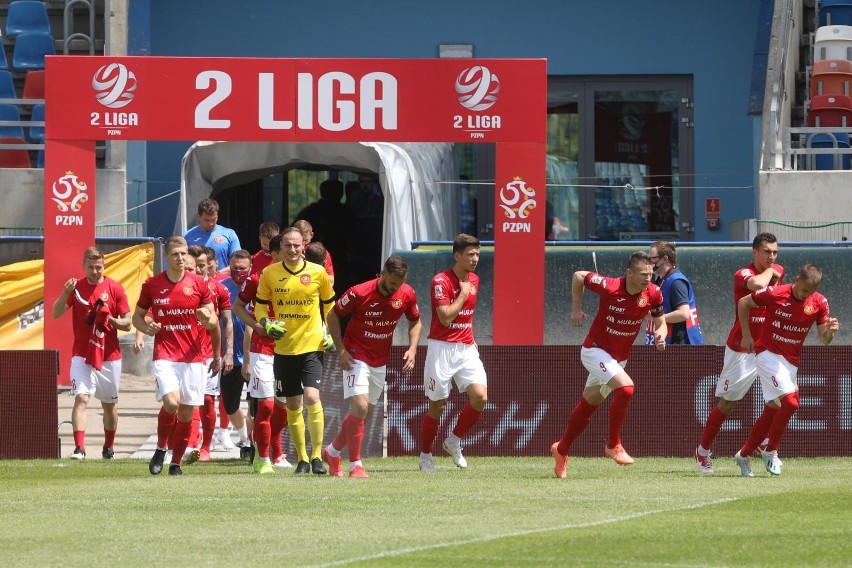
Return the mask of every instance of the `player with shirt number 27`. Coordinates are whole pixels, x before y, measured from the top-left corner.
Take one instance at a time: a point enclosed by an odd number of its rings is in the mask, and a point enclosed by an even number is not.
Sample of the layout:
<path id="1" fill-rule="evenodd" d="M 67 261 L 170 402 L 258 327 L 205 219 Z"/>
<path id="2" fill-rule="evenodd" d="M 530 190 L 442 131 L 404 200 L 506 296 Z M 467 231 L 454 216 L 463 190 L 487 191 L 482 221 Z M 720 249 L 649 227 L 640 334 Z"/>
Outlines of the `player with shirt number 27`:
<path id="1" fill-rule="evenodd" d="M 642 327 L 646 316 L 650 313 L 655 327 L 654 343 L 660 352 L 666 348 L 667 327 L 664 316 L 663 297 L 659 287 L 651 283 L 653 265 L 648 254 L 639 250 L 630 256 L 625 276 L 618 278 L 609 277 L 586 271 L 575 271 L 572 280 L 572 324 L 580 328 L 588 316 L 582 309 L 582 300 L 586 287 L 600 296 L 599 309 L 581 349 L 581 363 L 590 372 L 580 400 L 571 413 L 566 429 L 561 439 L 551 445 L 551 454 L 555 461 L 554 473 L 559 478 L 566 478 L 568 453 L 572 444 L 586 428 L 593 414 L 609 394 L 614 393 L 609 414 L 609 431 L 604 453 L 621 465 L 629 465 L 635 462 L 622 446 L 620 434 L 634 390 L 634 383 L 625 370 L 634 340 Z"/>

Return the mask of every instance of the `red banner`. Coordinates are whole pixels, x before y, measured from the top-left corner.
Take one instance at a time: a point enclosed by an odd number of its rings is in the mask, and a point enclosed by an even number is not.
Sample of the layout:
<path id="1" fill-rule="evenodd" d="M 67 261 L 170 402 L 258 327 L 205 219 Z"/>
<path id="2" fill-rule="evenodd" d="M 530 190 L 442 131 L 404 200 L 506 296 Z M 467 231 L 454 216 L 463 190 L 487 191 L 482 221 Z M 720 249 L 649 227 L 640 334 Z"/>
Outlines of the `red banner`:
<path id="1" fill-rule="evenodd" d="M 570 412 L 579 400 L 588 374 L 579 361 L 579 346 L 480 346 L 480 352 L 488 377 L 489 402 L 480 420 L 463 442 L 466 456 L 548 456 L 550 444 L 562 437 Z M 625 369 L 637 385 L 622 434 L 624 446 L 632 456 L 684 456 L 684 470 L 692 470 L 691 459 L 708 415 L 716 403 L 714 393 L 724 354 L 724 346 L 670 346 L 663 354 L 648 346 L 636 346 Z M 852 454 L 852 346 L 805 346 L 798 378 L 801 404 L 782 441 L 781 453 L 784 458 Z M 417 456 L 422 416 L 428 406 L 423 391 L 423 365 L 426 347 L 419 349 L 415 370 L 403 374 L 398 367 L 388 368 L 388 455 Z M 729 459 L 730 473 L 738 473 L 732 457 L 740 449 L 763 406 L 759 380 L 724 425 L 713 446 L 714 455 Z M 604 457 L 609 399 L 596 411 L 587 429 L 575 443 L 570 455 Z M 454 390 L 442 418 L 436 449 L 452 429 L 467 398 Z M 392 361 L 400 361 L 403 348 L 395 346 Z"/>
<path id="2" fill-rule="evenodd" d="M 496 185 L 494 225 L 494 258 L 493 345 L 537 345 L 542 343 L 544 331 L 544 295 L 542 290 L 544 279 L 544 257 L 546 194 L 545 175 L 546 169 L 544 144 L 502 143 L 497 146 Z"/>
<path id="3" fill-rule="evenodd" d="M 47 140 L 45 144 L 44 246 L 44 303 L 45 317 L 44 348 L 60 350 L 60 366 L 59 385 L 70 385 L 69 373 L 73 334 L 70 314 L 56 320 L 50 316 L 52 305 L 61 293 L 65 282 L 72 277 L 79 278 L 83 277 L 82 262 L 83 250 L 95 244 L 95 178 L 94 141 L 59 141 Z"/>
<path id="4" fill-rule="evenodd" d="M 48 56 L 47 63 L 46 99 L 63 102 L 47 106 L 46 135 L 48 139 L 196 140 L 345 142 L 350 141 L 543 142 L 546 135 L 546 60 L 542 59 L 298 59 Z"/>

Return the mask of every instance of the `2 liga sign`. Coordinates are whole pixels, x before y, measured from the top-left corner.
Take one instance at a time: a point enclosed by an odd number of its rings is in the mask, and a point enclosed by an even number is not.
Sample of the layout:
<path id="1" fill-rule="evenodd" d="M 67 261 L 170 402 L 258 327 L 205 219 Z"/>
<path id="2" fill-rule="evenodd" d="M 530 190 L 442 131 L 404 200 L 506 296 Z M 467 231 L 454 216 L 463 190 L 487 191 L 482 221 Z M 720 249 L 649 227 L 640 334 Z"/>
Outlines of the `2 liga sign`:
<path id="1" fill-rule="evenodd" d="M 288 141 L 363 141 L 533 142 L 545 139 L 546 121 L 529 119 L 529 115 L 546 110 L 546 60 L 368 59 L 152 58 L 142 57 L 93 58 L 58 56 L 47 58 L 48 90 L 60 90 L 63 104 L 46 107 L 46 138 L 64 139 Z"/>

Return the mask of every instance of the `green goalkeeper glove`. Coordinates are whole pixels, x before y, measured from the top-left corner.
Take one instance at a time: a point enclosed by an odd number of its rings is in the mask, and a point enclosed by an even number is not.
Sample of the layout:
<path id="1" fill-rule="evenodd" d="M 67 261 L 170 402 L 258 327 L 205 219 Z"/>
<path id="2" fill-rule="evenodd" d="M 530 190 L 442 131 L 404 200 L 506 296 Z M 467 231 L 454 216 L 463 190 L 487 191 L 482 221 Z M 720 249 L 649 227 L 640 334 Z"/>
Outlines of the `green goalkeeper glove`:
<path id="1" fill-rule="evenodd" d="M 284 337 L 286 330 L 283 323 L 264 317 L 259 322 L 263 327 L 269 337 L 276 341 Z"/>
<path id="2" fill-rule="evenodd" d="M 324 334 L 323 343 L 323 347 L 325 351 L 333 352 L 337 350 L 332 337 L 328 332 L 326 324 L 323 324 L 323 330 Z"/>

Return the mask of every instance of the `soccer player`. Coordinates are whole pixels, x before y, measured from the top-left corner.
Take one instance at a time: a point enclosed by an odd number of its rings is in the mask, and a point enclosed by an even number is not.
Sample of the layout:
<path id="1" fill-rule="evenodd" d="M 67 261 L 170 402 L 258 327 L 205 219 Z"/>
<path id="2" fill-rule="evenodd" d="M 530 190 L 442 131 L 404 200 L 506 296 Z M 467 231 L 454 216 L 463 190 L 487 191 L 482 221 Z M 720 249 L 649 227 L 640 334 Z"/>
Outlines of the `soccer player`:
<path id="1" fill-rule="evenodd" d="M 207 198 L 200 202 L 197 209 L 198 219 L 198 225 L 188 230 L 183 236 L 187 240 L 188 246 L 195 245 L 209 246 L 215 250 L 218 266 L 223 267 L 228 266 L 230 255 L 241 248 L 238 236 L 232 229 L 218 224 L 219 204 L 215 199 Z"/>
<path id="2" fill-rule="evenodd" d="M 667 241 L 657 241 L 649 248 L 649 258 L 653 264 L 654 273 L 656 278 L 654 283 L 660 287 L 664 302 L 664 317 L 667 324 L 668 334 L 666 344 L 680 344 L 703 345 L 703 338 L 700 327 L 693 287 L 689 280 L 677 267 L 677 253 L 674 245 Z M 654 328 L 649 320 L 646 332 L 646 344 L 654 345 Z"/>
<path id="3" fill-rule="evenodd" d="M 167 445 L 171 438 L 172 460 L 168 471 L 169 475 L 182 475 L 180 464 L 188 443 L 193 409 L 203 403 L 206 382 L 205 355 L 202 349 L 200 322 L 210 333 L 214 345 L 221 344 L 221 335 L 212 296 L 206 281 L 185 269 L 185 260 L 188 255 L 186 240 L 174 235 L 166 240 L 165 249 L 167 267 L 165 271 L 146 280 L 141 289 L 139 300 L 134 312 L 132 322 L 139 331 L 154 337 L 153 371 L 157 386 L 157 399 L 162 401 L 157 428 L 157 447 L 149 463 L 149 473 L 156 475 L 162 472 Z M 210 375 L 218 374 L 222 364 L 219 350 L 214 350 L 209 368 Z M 153 320 L 148 321 L 145 316 L 150 308 Z"/>
<path id="4" fill-rule="evenodd" d="M 286 398 L 288 427 L 299 458 L 294 474 L 303 475 L 312 472 L 321 476 L 327 473 L 321 457 L 324 420 L 319 388 L 321 383 L 324 338 L 320 308 L 326 316 L 332 307 L 334 292 L 324 267 L 307 261 L 302 257 L 303 245 L 302 235 L 296 227 L 290 227 L 270 241 L 270 251 L 281 255 L 283 262 L 272 264 L 262 272 L 256 297 L 255 317 L 276 343 L 273 369 L 276 383 L 276 396 Z M 302 413 L 303 398 L 308 416 L 308 428 L 312 444 L 310 461 L 306 450 L 305 423 Z"/>
<path id="5" fill-rule="evenodd" d="M 267 335 L 264 327 L 257 322 L 254 315 L 256 297 L 258 285 L 258 276 L 251 276 L 245 283 L 234 305 L 234 312 L 244 324 L 249 344 L 249 372 L 248 376 L 249 416 L 253 418 L 252 435 L 254 443 L 254 451 L 251 458 L 256 472 L 260 474 L 268 474 L 275 473 L 273 467 L 284 468 L 292 467 L 283 451 L 281 440 L 282 429 L 287 426 L 287 412 L 284 399 L 275 398 L 275 379 L 273 370 L 275 350 L 275 341 Z M 280 258 L 280 248 L 274 255 L 275 259 Z"/>
<path id="6" fill-rule="evenodd" d="M 244 353 L 243 349 L 245 330 L 245 323 L 232 311 L 233 347 L 233 366 L 231 371 L 225 371 L 220 378 L 220 402 L 225 414 L 239 435 L 239 447 L 246 447 L 250 445 L 244 416 L 240 408 L 242 392 L 246 382 L 243 378 L 243 365 L 249 366 L 248 361 L 244 360 Z M 247 251 L 240 249 L 231 255 L 230 264 L 230 277 L 222 281 L 229 294 L 232 307 L 237 301 L 239 293 L 245 286 L 251 270 L 251 256 Z M 226 426 L 223 430 L 220 423 L 218 434 L 218 442 L 222 448 L 228 450 L 234 447 Z"/>
<path id="7" fill-rule="evenodd" d="M 343 379 L 344 398 L 350 399 L 350 411 L 334 441 L 325 449 L 324 456 L 329 465 L 329 473 L 333 476 L 343 476 L 340 451 L 349 446 L 349 476 L 355 478 L 367 478 L 360 456 L 365 424 L 384 391 L 386 383 L 386 365 L 393 339 L 393 334 L 399 320 L 404 314 L 408 322 L 409 346 L 403 356 L 403 372 L 413 370 L 422 326 L 415 292 L 405 281 L 408 274 L 408 263 L 400 256 L 391 256 L 385 262 L 379 278 L 352 287 L 341 296 L 328 316 L 328 330 L 335 344 Z M 345 335 L 341 337 L 340 318 L 351 316 Z"/>
<path id="8" fill-rule="evenodd" d="M 280 229 L 278 224 L 273 222 L 264 222 L 259 227 L 259 241 L 262 248 L 251 257 L 252 264 L 251 273 L 252 276 L 259 276 L 263 269 L 272 263 L 273 259 L 269 249 L 269 243 L 271 239 L 280 233 Z"/>
<path id="9" fill-rule="evenodd" d="M 52 318 L 60 318 L 70 307 L 72 311 L 72 325 L 74 338 L 70 371 L 71 395 L 75 397 L 71 420 L 75 446 L 70 458 L 81 460 L 86 456 L 85 438 L 87 417 L 87 405 L 92 394 L 101 401 L 103 413 L 104 441 L 102 459 L 114 459 L 113 447 L 118 419 L 117 404 L 120 387 L 122 362 L 117 330 L 129 331 L 131 327 L 129 303 L 124 289 L 119 283 L 104 275 L 104 253 L 95 247 L 89 247 L 84 251 L 82 265 L 85 277 L 81 279 L 71 278 L 65 283 L 62 292 L 52 306 Z"/>
<path id="10" fill-rule="evenodd" d="M 211 334 L 203 330 L 201 334 L 202 348 L 206 356 L 205 365 L 209 365 L 212 359 L 214 350 L 224 353 L 223 362 L 223 371 L 228 374 L 233 368 L 233 326 L 231 320 L 231 305 L 229 291 L 220 281 L 210 275 L 209 267 L 212 256 L 210 248 L 192 244 L 188 249 L 189 256 L 195 260 L 195 272 L 206 282 L 212 297 L 216 316 L 222 324 L 222 343 L 212 343 Z M 189 451 L 184 459 L 185 465 L 196 461 L 207 462 L 211 460 L 210 453 L 216 422 L 216 400 L 220 392 L 220 373 L 208 375 L 205 386 L 203 406 L 198 410 L 202 435 L 200 449 L 197 449 L 198 435 L 198 420 L 193 416 L 193 431 L 190 436 Z"/>
<path id="11" fill-rule="evenodd" d="M 744 297 L 738 302 L 738 316 L 742 329 L 741 348 L 754 353 L 757 370 L 766 404 L 761 416 L 755 423 L 747 440 L 735 457 L 743 477 L 753 477 L 749 458 L 768 433 L 768 442 L 761 454 L 766 470 L 772 475 L 781 475 L 781 464 L 777 451 L 790 419 L 799 407 L 797 376 L 802 346 L 812 326 L 816 322 L 820 341 L 824 345 L 830 344 L 839 328 L 839 321 L 829 315 L 828 300 L 818 292 L 822 281 L 822 271 L 817 265 L 807 264 L 801 268 L 793 284 L 780 285 L 762 289 Z M 764 307 L 766 319 L 755 342 L 749 326 L 751 310 Z"/>
<path id="12" fill-rule="evenodd" d="M 783 282 L 784 268 L 775 263 L 778 253 L 778 245 L 776 237 L 770 233 L 760 233 L 754 238 L 752 251 L 753 263 L 735 272 L 733 289 L 735 314 L 734 322 L 726 342 L 723 367 L 718 380 L 715 392 L 718 402 L 709 415 L 703 431 L 702 438 L 694 453 L 697 468 L 700 473 L 710 474 L 714 472 L 711 459 L 711 447 L 725 420 L 733 411 L 736 405 L 748 392 L 752 386 L 757 375 L 754 355 L 742 347 L 742 327 L 737 314 L 738 302 L 744 297 L 755 291 Z M 752 310 L 749 322 L 750 335 L 758 338 L 765 319 L 765 309 L 761 307 Z"/>
<path id="13" fill-rule="evenodd" d="M 462 454 L 461 440 L 478 421 L 487 403 L 487 379 L 473 335 L 473 320 L 480 277 L 474 273 L 480 259 L 480 241 L 475 237 L 463 233 L 456 236 L 453 243 L 454 266 L 434 276 L 431 282 L 431 321 L 424 372 L 424 392 L 430 403 L 422 421 L 419 464 L 421 472 L 430 473 L 435 472 L 432 451 L 441 416 L 448 400 L 452 381 L 468 398 L 468 402 L 463 408 L 450 435 L 443 441 L 443 447 L 452 458 L 457 467 L 466 468 L 468 463 Z"/>
<path id="14" fill-rule="evenodd" d="M 576 271 L 572 279 L 572 324 L 580 328 L 588 316 L 582 310 L 582 300 L 586 287 L 600 296 L 599 309 L 581 349 L 581 363 L 590 372 L 580 400 L 571 413 L 566 429 L 561 439 L 551 445 L 551 454 L 555 460 L 554 472 L 558 478 L 565 478 L 570 447 L 587 426 L 593 414 L 609 394 L 613 394 L 609 415 L 609 431 L 604 453 L 620 465 L 629 465 L 635 462 L 622 446 L 621 431 L 635 387 L 625 368 L 634 341 L 646 316 L 650 313 L 655 329 L 654 343 L 660 352 L 666 348 L 667 325 L 664 317 L 662 292 L 651 281 L 653 266 L 648 254 L 643 251 L 636 251 L 630 257 L 625 276 L 618 278 L 604 276 L 594 272 Z"/>

